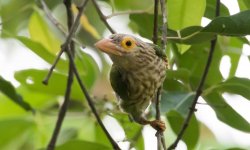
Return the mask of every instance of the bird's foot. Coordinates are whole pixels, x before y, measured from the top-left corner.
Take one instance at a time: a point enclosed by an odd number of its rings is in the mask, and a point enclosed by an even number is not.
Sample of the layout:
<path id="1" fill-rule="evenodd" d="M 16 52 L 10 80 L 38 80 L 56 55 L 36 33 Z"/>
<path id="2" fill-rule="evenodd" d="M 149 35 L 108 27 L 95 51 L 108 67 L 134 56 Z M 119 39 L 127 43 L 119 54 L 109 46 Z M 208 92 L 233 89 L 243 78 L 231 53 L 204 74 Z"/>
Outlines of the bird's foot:
<path id="1" fill-rule="evenodd" d="M 164 132 L 166 128 L 165 123 L 163 121 L 159 120 L 153 120 L 155 121 L 150 121 L 149 125 L 150 124 L 156 131 L 157 129 L 157 132 Z"/>

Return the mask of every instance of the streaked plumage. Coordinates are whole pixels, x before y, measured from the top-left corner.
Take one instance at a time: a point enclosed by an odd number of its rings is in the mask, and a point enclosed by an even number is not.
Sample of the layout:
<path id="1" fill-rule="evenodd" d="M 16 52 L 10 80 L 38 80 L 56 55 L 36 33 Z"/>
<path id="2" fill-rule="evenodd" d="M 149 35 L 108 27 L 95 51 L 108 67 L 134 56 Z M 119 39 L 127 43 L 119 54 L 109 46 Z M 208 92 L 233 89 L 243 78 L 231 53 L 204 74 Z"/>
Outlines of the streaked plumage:
<path id="1" fill-rule="evenodd" d="M 149 121 L 145 119 L 144 115 L 145 109 L 149 106 L 150 102 L 154 100 L 158 89 L 162 84 L 165 78 L 165 71 L 167 67 L 166 57 L 164 53 L 155 45 L 148 43 L 146 43 L 135 37 L 130 35 L 122 34 L 112 34 L 109 39 L 104 39 L 96 43 L 96 47 L 103 51 L 109 55 L 113 62 L 110 74 L 110 78 L 111 84 L 115 92 L 120 96 L 121 100 L 120 105 L 123 110 L 132 116 L 135 121 L 141 124 L 149 124 L 157 129 L 164 130 L 165 128 L 164 123 L 160 121 Z"/>

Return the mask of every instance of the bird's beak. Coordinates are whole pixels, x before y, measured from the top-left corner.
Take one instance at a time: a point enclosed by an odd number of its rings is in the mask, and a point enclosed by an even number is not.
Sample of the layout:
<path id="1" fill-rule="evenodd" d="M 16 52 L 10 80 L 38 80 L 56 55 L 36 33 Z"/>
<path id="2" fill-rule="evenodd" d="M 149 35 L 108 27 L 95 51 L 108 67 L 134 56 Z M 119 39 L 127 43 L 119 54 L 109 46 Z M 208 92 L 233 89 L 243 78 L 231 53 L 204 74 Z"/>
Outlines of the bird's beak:
<path id="1" fill-rule="evenodd" d="M 118 48 L 118 46 L 114 43 L 113 43 L 111 39 L 103 39 L 99 41 L 96 43 L 95 42 L 95 47 L 96 47 L 102 51 L 108 54 L 112 54 L 121 56 L 122 54 Z"/>

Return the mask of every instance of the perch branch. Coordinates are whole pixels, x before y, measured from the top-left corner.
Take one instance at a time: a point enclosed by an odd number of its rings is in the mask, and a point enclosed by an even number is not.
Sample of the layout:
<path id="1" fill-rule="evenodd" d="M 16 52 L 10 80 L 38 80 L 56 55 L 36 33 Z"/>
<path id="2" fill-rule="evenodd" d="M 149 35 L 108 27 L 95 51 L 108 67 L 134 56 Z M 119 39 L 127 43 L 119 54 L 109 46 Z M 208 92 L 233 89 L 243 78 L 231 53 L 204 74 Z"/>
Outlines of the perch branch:
<path id="1" fill-rule="evenodd" d="M 155 102 L 156 116 L 155 115 L 156 120 L 161 120 L 160 116 L 161 118 L 160 109 L 160 97 L 161 89 L 160 87 L 157 91 L 156 100 Z M 161 150 L 161 138 L 163 134 L 161 132 L 157 131 L 156 135 L 157 139 L 157 149 L 160 150 Z"/>
<path id="2" fill-rule="evenodd" d="M 108 139 L 112 145 L 114 150 L 120 150 L 119 146 L 118 145 L 111 136 L 107 130 L 102 122 L 102 121 L 94 105 L 93 101 L 88 93 L 87 89 L 86 88 L 83 83 L 82 84 L 81 78 L 75 65 L 74 61 L 73 56 L 69 50 L 68 52 L 68 56 L 71 63 L 72 61 L 72 67 L 77 80 L 79 84 L 81 89 L 84 94 L 89 106 L 90 106 L 91 109 L 94 114 L 95 118 L 96 116 L 97 121 L 106 135 Z"/>
<path id="3" fill-rule="evenodd" d="M 155 0 L 154 3 L 154 20 L 153 35 L 152 39 L 154 44 L 157 44 L 158 38 L 158 10 L 159 0 Z M 160 120 L 160 109 L 159 105 L 160 87 L 157 92 L 155 103 L 156 115 L 155 119 L 156 118 L 158 120 Z M 157 140 L 157 149 L 160 150 L 161 150 L 161 133 L 158 133 L 158 130 L 156 134 Z"/>
<path id="4" fill-rule="evenodd" d="M 74 74 L 72 66 L 72 62 L 69 62 L 69 67 L 67 85 L 64 100 L 64 101 L 61 108 L 60 109 L 58 117 L 55 128 L 52 135 L 51 139 L 47 147 L 47 150 L 54 150 L 57 139 L 58 136 L 61 129 L 62 124 L 65 117 L 70 100 L 71 89 L 73 82 Z M 68 25 L 68 31 L 71 28 L 74 20 L 74 17 L 71 10 L 71 0 L 64 0 L 64 3 L 66 8 Z M 74 44 L 72 40 L 67 47 L 66 46 L 67 51 L 71 51 L 72 54 L 73 52 L 73 56 L 71 57 L 74 57 Z"/>
<path id="5" fill-rule="evenodd" d="M 106 26 L 111 33 L 114 34 L 116 33 L 114 29 L 110 26 L 106 19 L 106 17 L 102 12 L 96 1 L 97 0 L 92 0 L 93 3 L 100 18 Z"/>
<path id="6" fill-rule="evenodd" d="M 160 0 L 161 8 L 162 17 L 163 21 L 162 28 L 162 37 L 161 42 L 163 51 L 165 51 L 167 42 L 166 36 L 167 32 L 166 26 L 167 24 L 166 11 L 165 4 L 165 0 Z M 163 149 L 166 150 L 165 138 L 164 137 L 163 133 L 158 132 L 156 133 L 157 139 L 157 146 L 158 150 L 160 150 L 162 144 Z M 159 120 L 161 119 L 160 108 L 160 100 L 161 88 L 159 88 L 157 92 L 156 102 L 155 108 L 156 106 L 156 119 Z M 157 26 L 157 19 L 155 19 L 156 21 L 154 24 L 156 27 L 154 29 L 154 37 L 156 37 L 155 45 L 157 42 Z M 155 9 L 155 18 L 159 17 L 158 16 L 158 9 L 156 12 L 157 6 Z M 155 3 L 160 3 L 156 1 L 155 1 Z"/>
<path id="7" fill-rule="evenodd" d="M 49 71 L 47 75 L 43 81 L 43 84 L 47 85 L 50 77 L 51 77 L 53 71 L 56 66 L 56 65 L 60 59 L 61 56 L 63 52 L 64 52 L 72 39 L 73 36 L 79 24 L 79 20 L 84 9 L 88 1 L 89 0 L 85 0 L 79 8 L 79 11 L 75 20 L 71 28 L 70 29 L 69 33 L 64 43 L 63 45 L 62 43 L 61 49 L 56 58 Z"/>
<path id="8" fill-rule="evenodd" d="M 196 106 L 199 97 L 202 93 L 202 89 L 206 79 L 212 61 L 213 55 L 214 52 L 217 39 L 217 37 L 211 41 L 210 50 L 208 56 L 207 62 L 201 79 L 196 91 L 196 94 L 193 101 L 188 114 L 186 118 L 178 135 L 177 134 L 177 138 L 174 142 L 168 149 L 170 150 L 175 149 L 177 145 L 183 136 L 183 135 L 186 130 L 188 126 L 192 116 L 196 110 L 195 106 Z M 217 0 L 216 3 L 216 11 L 215 15 L 216 17 L 219 16 L 220 8 L 220 0 Z"/>
<path id="9" fill-rule="evenodd" d="M 153 35 L 152 39 L 154 44 L 157 44 L 158 38 L 158 8 L 159 0 L 155 0 L 154 3 L 154 24 L 153 31 Z"/>

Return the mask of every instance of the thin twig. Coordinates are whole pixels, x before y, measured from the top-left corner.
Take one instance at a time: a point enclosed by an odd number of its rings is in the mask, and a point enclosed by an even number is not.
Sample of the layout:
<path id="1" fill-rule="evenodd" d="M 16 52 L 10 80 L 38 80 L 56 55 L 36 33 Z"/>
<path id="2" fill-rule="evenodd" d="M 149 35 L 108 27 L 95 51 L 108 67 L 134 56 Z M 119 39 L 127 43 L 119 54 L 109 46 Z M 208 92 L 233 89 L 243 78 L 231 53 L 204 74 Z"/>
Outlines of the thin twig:
<path id="1" fill-rule="evenodd" d="M 155 0 L 154 3 L 154 20 L 153 35 L 152 39 L 154 44 L 157 44 L 158 38 L 158 10 L 159 0 Z M 155 102 L 156 114 L 156 119 L 159 120 L 160 120 L 160 113 L 159 102 L 159 98 L 160 92 L 159 94 L 159 89 L 158 89 Z M 156 134 L 157 140 L 157 149 L 160 150 L 161 150 L 161 133 L 158 133 L 158 130 Z"/>
<path id="2" fill-rule="evenodd" d="M 167 30 L 166 26 L 167 24 L 166 11 L 165 4 L 165 0 L 160 0 L 162 16 L 163 20 L 162 31 L 162 36 L 161 40 L 162 46 L 162 48 L 165 52 L 167 41 L 166 34 L 167 36 Z M 158 36 L 158 5 L 159 1 L 157 0 L 155 0 L 154 18 L 153 42 L 156 44 L 157 44 Z M 165 138 L 164 137 L 163 133 L 158 133 L 158 131 L 156 135 L 157 137 L 157 149 L 160 150 L 162 145 L 164 150 L 166 150 Z M 157 92 L 156 100 L 155 104 L 156 102 L 155 108 L 156 106 L 156 119 L 159 120 L 160 120 L 160 115 L 161 117 L 160 110 L 160 96 L 161 88 L 159 88 Z"/>
<path id="3" fill-rule="evenodd" d="M 160 120 L 161 119 L 160 116 L 161 118 L 160 109 L 160 100 L 161 86 L 157 91 L 156 99 L 155 103 L 156 113 L 156 118 L 155 116 L 156 120 Z M 157 139 L 157 150 L 161 150 L 161 136 L 164 134 L 161 132 L 157 131 L 156 135 Z"/>
<path id="4" fill-rule="evenodd" d="M 193 101 L 188 114 L 186 118 L 178 135 L 176 140 L 174 142 L 168 149 L 170 150 L 175 149 L 177 145 L 183 136 L 183 135 L 187 128 L 189 124 L 190 120 L 192 116 L 196 110 L 195 106 L 196 106 L 199 97 L 202 93 L 202 89 L 206 79 L 212 61 L 213 55 L 214 52 L 217 39 L 217 37 L 211 41 L 210 49 L 206 65 L 201 79 L 196 91 L 196 94 Z M 220 0 L 217 0 L 216 3 L 216 11 L 215 16 L 218 17 L 220 12 Z"/>
<path id="5" fill-rule="evenodd" d="M 148 12 L 147 10 L 130 10 L 130 11 L 116 12 L 106 16 L 105 18 L 108 19 L 112 18 L 112 17 L 121 15 L 134 14 L 140 14 Z"/>
<path id="6" fill-rule="evenodd" d="M 87 89 L 86 88 L 83 83 L 82 84 L 81 78 L 79 74 L 73 59 L 73 57 L 70 51 L 68 51 L 68 55 L 69 59 L 72 63 L 73 70 L 77 80 L 79 84 L 82 91 L 83 92 L 88 103 L 88 105 L 89 105 L 97 120 L 97 121 L 106 135 L 108 139 L 112 145 L 114 150 L 120 150 L 120 147 L 118 145 L 111 136 L 107 130 L 102 122 L 102 121 L 94 105 L 93 101 L 88 93 Z"/>
<path id="7" fill-rule="evenodd" d="M 54 150 L 57 139 L 58 136 L 61 129 L 62 124 L 65 117 L 70 100 L 71 89 L 72 87 L 74 75 L 72 64 L 72 62 L 69 62 L 69 67 L 67 85 L 64 100 L 64 101 L 61 108 L 60 109 L 58 117 L 55 128 L 52 135 L 51 139 L 47 147 L 47 150 Z M 68 31 L 72 27 L 74 19 L 74 17 L 71 10 L 71 0 L 64 0 L 65 8 L 66 6 L 68 24 Z M 67 44 L 67 51 L 71 51 L 71 52 L 73 55 L 72 57 L 74 57 L 74 42 L 73 44 L 72 40 L 68 46 Z"/>
<path id="8" fill-rule="evenodd" d="M 158 8 L 159 0 L 155 0 L 154 3 L 154 24 L 153 31 L 153 35 L 152 39 L 154 44 L 157 44 L 158 38 Z"/>
<path id="9" fill-rule="evenodd" d="M 166 7 L 165 0 L 160 0 L 161 7 L 162 17 L 163 24 L 162 25 L 162 39 L 161 41 L 162 45 L 162 49 L 165 51 L 167 43 L 167 20 Z"/>
<path id="10" fill-rule="evenodd" d="M 106 19 L 106 17 L 102 12 L 96 1 L 97 0 L 92 0 L 93 3 L 95 7 L 100 18 L 106 26 L 111 33 L 114 34 L 116 33 L 114 29 L 110 26 Z"/>
<path id="11" fill-rule="evenodd" d="M 42 10 L 43 10 L 47 17 L 50 21 L 51 23 L 55 25 L 62 34 L 63 34 L 66 38 L 67 34 L 65 27 L 58 21 L 57 20 L 52 14 L 47 5 L 44 1 L 45 0 L 40 0 Z M 77 44 L 83 46 L 81 42 L 79 42 L 76 38 L 72 37 L 72 41 L 73 41 Z"/>
<path id="12" fill-rule="evenodd" d="M 48 7 L 44 1 L 45 0 L 40 0 L 41 6 L 41 7 L 50 21 L 65 35 L 68 34 L 64 31 L 66 31 L 65 27 L 57 21 L 50 11 Z"/>
<path id="13" fill-rule="evenodd" d="M 72 26 L 65 42 L 61 47 L 61 50 L 54 63 L 52 67 L 53 67 L 50 71 L 44 82 L 45 84 L 48 83 L 48 80 L 53 71 L 53 70 L 57 63 L 62 53 L 66 50 L 71 64 L 71 67 L 74 73 L 79 84 L 81 89 L 85 96 L 89 105 L 97 120 L 97 121 L 101 127 L 112 145 L 115 150 L 120 150 L 120 149 L 117 143 L 116 143 L 108 132 L 99 116 L 99 115 L 96 110 L 92 100 L 88 93 L 88 92 L 85 87 L 81 80 L 80 76 L 77 70 L 76 66 L 74 62 L 73 54 L 71 52 L 67 47 L 71 41 L 73 34 L 74 34 L 79 23 L 79 21 L 82 11 L 83 13 L 84 8 L 86 5 L 88 0 L 85 0 L 78 10 L 79 11 L 74 23 L 73 24 Z"/>
<path id="14" fill-rule="evenodd" d="M 43 81 L 42 80 L 43 84 L 47 85 L 50 78 L 54 69 L 56 66 L 56 65 L 60 59 L 60 58 L 62 54 L 65 50 L 72 39 L 73 36 L 79 24 L 79 20 L 84 9 L 86 5 L 89 0 L 85 0 L 79 8 L 79 11 L 75 20 L 73 24 L 65 41 L 63 45 L 62 43 L 61 50 L 58 54 L 48 73 L 44 80 Z"/>

